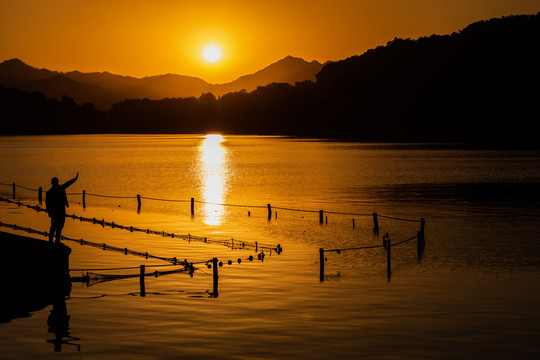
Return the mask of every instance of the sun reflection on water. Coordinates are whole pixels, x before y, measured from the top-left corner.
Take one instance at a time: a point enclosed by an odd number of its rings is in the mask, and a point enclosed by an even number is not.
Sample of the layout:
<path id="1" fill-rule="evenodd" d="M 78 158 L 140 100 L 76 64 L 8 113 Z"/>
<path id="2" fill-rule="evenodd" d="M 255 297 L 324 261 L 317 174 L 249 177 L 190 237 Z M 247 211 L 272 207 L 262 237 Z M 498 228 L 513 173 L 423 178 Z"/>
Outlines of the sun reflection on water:
<path id="1" fill-rule="evenodd" d="M 221 225 L 224 215 L 224 207 L 216 204 L 224 203 L 227 190 L 227 182 L 229 174 L 227 162 L 227 150 L 223 145 L 224 137 L 219 134 L 207 134 L 200 146 L 199 167 L 202 200 L 205 202 L 203 209 L 203 222 L 208 225 Z"/>

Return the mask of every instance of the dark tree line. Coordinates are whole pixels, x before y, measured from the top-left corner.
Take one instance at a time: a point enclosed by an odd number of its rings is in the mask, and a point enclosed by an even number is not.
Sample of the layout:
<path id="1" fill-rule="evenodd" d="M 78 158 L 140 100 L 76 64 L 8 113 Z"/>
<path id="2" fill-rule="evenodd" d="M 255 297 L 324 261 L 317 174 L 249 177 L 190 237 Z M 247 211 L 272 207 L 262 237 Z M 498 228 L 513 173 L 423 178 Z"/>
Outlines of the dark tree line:
<path id="1" fill-rule="evenodd" d="M 34 134 L 68 134 L 91 133 L 101 133 L 107 131 L 107 115 L 100 111 L 96 110 L 93 104 L 87 103 L 83 105 L 76 104 L 72 98 L 64 96 L 62 100 L 50 99 L 38 92 L 31 93 L 13 89 L 8 89 L 0 84 L 0 111 L 3 120 L 0 127 L 0 135 Z"/>
<path id="2" fill-rule="evenodd" d="M 435 35 L 414 40 L 396 38 L 385 45 L 339 62 L 327 64 L 318 74 L 316 83 L 304 82 L 292 86 L 287 84 L 271 84 L 251 92 L 234 92 L 217 98 L 208 93 L 198 98 L 181 98 L 157 100 L 128 100 L 115 104 L 106 115 L 86 105 L 80 107 L 65 100 L 58 104 L 45 106 L 48 100 L 32 94 L 42 109 L 54 108 L 45 115 L 60 111 L 55 132 L 73 132 L 74 127 L 84 132 L 137 133 L 197 133 L 214 131 L 237 134 L 274 134 L 370 141 L 456 141 L 504 144 L 537 143 L 534 131 L 539 118 L 540 82 L 540 14 L 528 16 L 511 16 L 472 24 L 458 33 L 442 36 Z M 26 131 L 37 128 L 36 121 L 44 110 L 31 110 L 23 108 L 22 118 L 33 124 Z M 72 125 L 72 117 L 59 107 L 69 109 L 77 120 Z"/>
<path id="3" fill-rule="evenodd" d="M 530 16 L 515 16 L 474 23 L 458 33 L 446 36 L 434 36 L 413 40 L 396 39 L 385 46 L 371 50 L 362 55 L 325 66 L 317 77 L 317 83 L 329 97 L 330 107 L 338 108 L 345 101 L 343 116 L 355 121 L 355 111 L 350 111 L 356 105 L 365 117 L 377 122 L 372 130 L 386 132 L 388 136 L 395 139 L 506 142 L 535 141 L 530 131 L 536 127 L 540 92 L 540 14 Z"/>

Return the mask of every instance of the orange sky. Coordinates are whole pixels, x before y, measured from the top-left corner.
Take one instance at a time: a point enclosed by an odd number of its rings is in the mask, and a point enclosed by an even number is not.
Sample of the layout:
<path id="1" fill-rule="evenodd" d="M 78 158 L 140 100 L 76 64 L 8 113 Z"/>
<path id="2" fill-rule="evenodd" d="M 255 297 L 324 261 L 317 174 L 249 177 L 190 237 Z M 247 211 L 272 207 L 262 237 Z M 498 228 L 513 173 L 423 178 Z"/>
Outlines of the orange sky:
<path id="1" fill-rule="evenodd" d="M 199 1 L 165 0 L 91 0 L 0 0 L 0 61 L 16 57 L 35 67 L 61 71 L 80 70 L 85 72 L 102 71 L 139 77 L 168 73 L 196 76 L 213 83 L 227 82 L 256 71 L 288 55 L 324 62 L 328 60 L 340 60 L 383 44 L 395 37 L 417 37 L 434 34 L 447 34 L 458 30 L 475 21 L 514 14 L 533 14 L 540 11 L 540 0 L 319 0 L 225 1 L 203 0 Z M 205 63 L 201 56 L 202 50 L 206 44 L 214 44 L 222 48 L 222 60 L 214 64 Z"/>

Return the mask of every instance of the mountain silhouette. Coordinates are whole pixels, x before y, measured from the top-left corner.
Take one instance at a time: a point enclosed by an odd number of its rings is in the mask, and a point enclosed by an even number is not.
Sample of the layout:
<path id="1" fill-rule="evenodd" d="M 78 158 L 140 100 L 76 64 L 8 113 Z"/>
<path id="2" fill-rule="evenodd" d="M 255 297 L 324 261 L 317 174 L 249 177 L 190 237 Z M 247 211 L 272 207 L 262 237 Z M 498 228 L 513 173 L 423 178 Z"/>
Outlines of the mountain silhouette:
<path id="1" fill-rule="evenodd" d="M 232 92 L 243 90 L 250 92 L 254 90 L 258 87 L 274 83 L 288 83 L 293 85 L 298 82 L 309 81 L 315 81 L 317 73 L 322 69 L 323 65 L 317 61 L 307 62 L 304 59 L 288 56 L 255 73 L 243 76 L 232 82 L 218 85 L 214 85 L 211 92 L 215 95 L 221 95 Z"/>
<path id="2" fill-rule="evenodd" d="M 58 72 L 52 71 L 45 69 L 37 69 L 30 66 L 18 59 L 11 59 L 4 62 L 0 64 L 0 81 L 6 85 L 23 81 L 28 81 L 41 80 L 49 78 L 59 74 Z"/>
<path id="3" fill-rule="evenodd" d="M 205 93 L 213 93 L 216 97 L 231 92 L 244 90 L 249 91 L 276 82 L 293 83 L 309 80 L 315 80 L 316 73 L 322 68 L 322 64 L 315 61 L 307 62 L 301 59 L 289 56 L 255 73 L 243 76 L 233 82 L 215 85 L 196 77 L 173 74 L 158 75 L 140 78 L 117 75 L 106 72 L 99 72 L 85 73 L 78 71 L 73 71 L 65 73 L 43 69 L 36 69 L 17 59 L 8 60 L 0 64 L 0 83 L 8 87 L 29 91 L 38 91 L 51 98 L 60 99 L 64 96 L 72 97 L 79 105 L 91 101 L 98 109 L 107 110 L 115 103 L 127 99 L 148 99 L 157 100 L 167 98 L 174 98 L 197 97 Z"/>

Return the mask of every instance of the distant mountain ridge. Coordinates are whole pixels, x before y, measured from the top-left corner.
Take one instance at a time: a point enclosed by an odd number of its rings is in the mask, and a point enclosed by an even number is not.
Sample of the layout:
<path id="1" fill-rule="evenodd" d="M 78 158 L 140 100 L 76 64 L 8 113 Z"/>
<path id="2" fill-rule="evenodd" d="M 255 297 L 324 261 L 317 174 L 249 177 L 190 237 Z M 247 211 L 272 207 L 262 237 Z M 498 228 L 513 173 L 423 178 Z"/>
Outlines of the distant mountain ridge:
<path id="1" fill-rule="evenodd" d="M 316 75 L 324 66 L 316 61 L 308 62 L 302 59 L 288 56 L 255 73 L 243 76 L 234 81 L 223 84 L 212 84 L 196 77 L 173 74 L 168 74 L 139 78 L 117 75 L 106 72 L 85 73 L 78 71 L 73 71 L 64 73 L 45 69 L 38 69 L 26 64 L 19 59 L 7 60 L 0 64 L 0 84 L 21 90 L 30 91 L 38 91 L 52 98 L 60 99 L 64 96 L 72 97 L 76 102 L 81 104 L 89 102 L 94 104 L 98 109 L 107 110 L 115 103 L 128 99 L 139 99 L 146 98 L 156 100 L 166 98 L 197 97 L 205 93 L 212 93 L 216 96 L 244 90 L 250 92 L 260 86 L 264 86 L 274 82 L 294 84 L 308 80 L 315 81 Z"/>
<path id="2" fill-rule="evenodd" d="M 298 82 L 309 81 L 316 81 L 316 74 L 322 69 L 323 65 L 317 61 L 307 62 L 304 59 L 288 56 L 281 60 L 253 74 L 245 75 L 232 82 L 213 86 L 213 93 L 221 95 L 227 93 L 242 90 L 250 92 L 261 86 L 267 85 L 271 83 L 288 83 L 292 85 Z"/>

